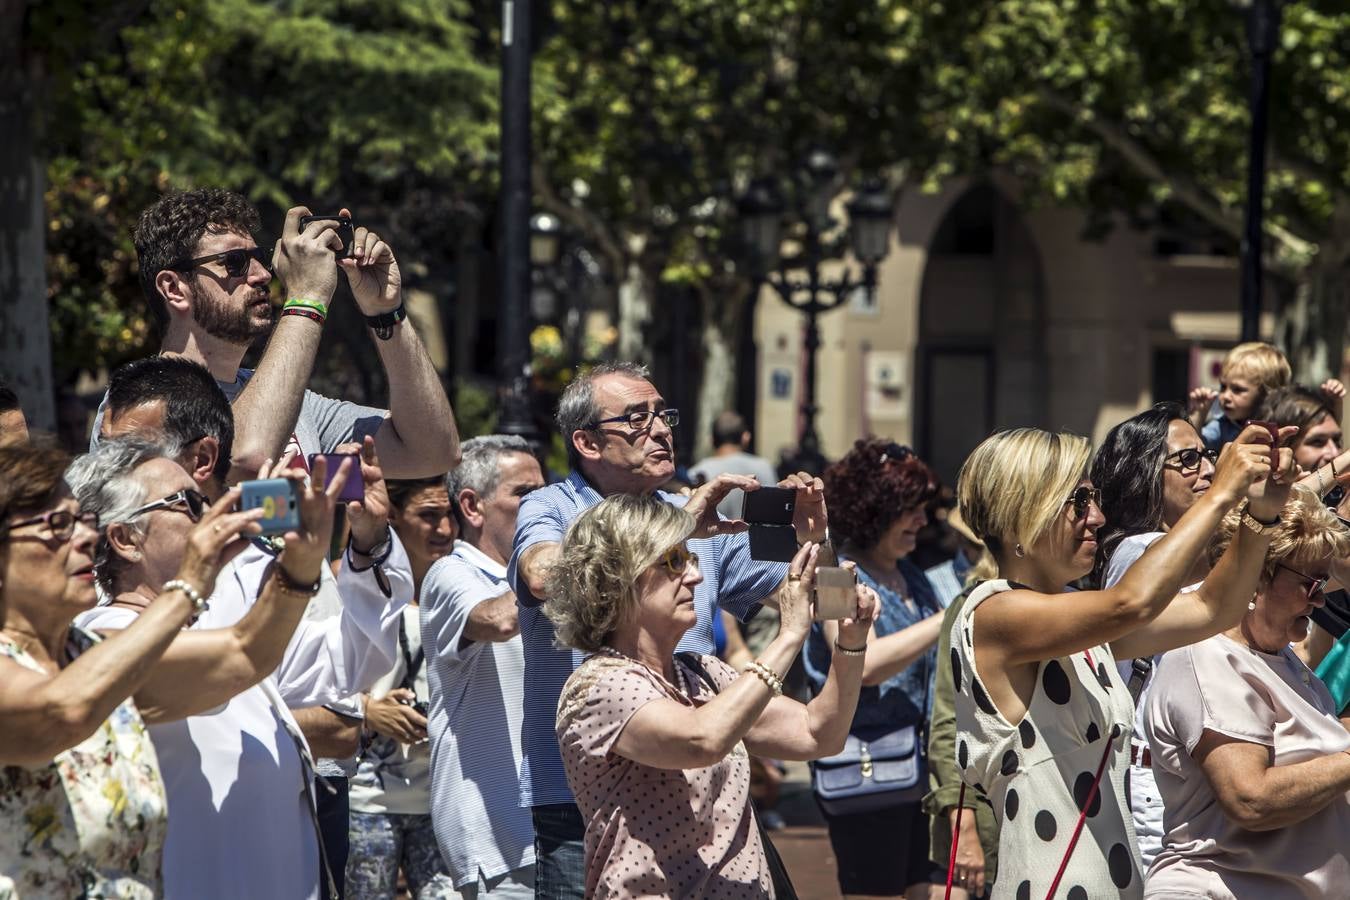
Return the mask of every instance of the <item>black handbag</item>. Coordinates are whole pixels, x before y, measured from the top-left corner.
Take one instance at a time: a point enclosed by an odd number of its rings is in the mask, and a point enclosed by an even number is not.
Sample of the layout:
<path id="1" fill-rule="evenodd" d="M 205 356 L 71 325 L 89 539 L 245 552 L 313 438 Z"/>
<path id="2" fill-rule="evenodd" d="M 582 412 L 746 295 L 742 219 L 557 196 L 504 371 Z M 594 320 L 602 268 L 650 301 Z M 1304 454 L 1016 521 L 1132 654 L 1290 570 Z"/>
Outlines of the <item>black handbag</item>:
<path id="1" fill-rule="evenodd" d="M 866 813 L 922 800 L 928 789 L 927 767 L 921 748 L 921 732 L 915 725 L 888 730 L 881 729 L 863 730 L 848 735 L 843 752 L 812 762 L 812 788 L 825 813 L 838 816 Z"/>

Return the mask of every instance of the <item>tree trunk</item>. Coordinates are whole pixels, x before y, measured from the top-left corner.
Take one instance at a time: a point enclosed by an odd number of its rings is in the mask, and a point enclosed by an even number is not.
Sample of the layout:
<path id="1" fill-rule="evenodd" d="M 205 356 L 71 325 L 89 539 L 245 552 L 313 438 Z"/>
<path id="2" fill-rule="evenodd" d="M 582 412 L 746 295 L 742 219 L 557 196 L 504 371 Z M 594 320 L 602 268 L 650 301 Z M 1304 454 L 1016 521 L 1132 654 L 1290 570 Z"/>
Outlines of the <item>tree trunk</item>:
<path id="1" fill-rule="evenodd" d="M 627 234 L 624 239 L 625 252 L 621 280 L 618 287 L 618 359 L 650 365 L 651 355 L 647 346 L 655 294 L 655 274 L 643 265 L 643 256 L 647 243 L 647 234 Z"/>
<path id="2" fill-rule="evenodd" d="M 700 285 L 699 295 L 702 303 L 702 343 L 703 359 L 695 426 L 695 459 L 701 459 L 712 451 L 711 428 L 713 421 L 722 411 L 736 410 L 737 386 L 737 348 L 741 346 L 741 332 L 744 320 L 743 311 L 750 295 L 743 284 L 723 285 Z M 754 422 L 749 422 L 749 428 L 754 429 Z"/>
<path id="3" fill-rule="evenodd" d="M 1339 378 L 1341 374 L 1347 311 L 1350 307 L 1346 300 L 1350 294 L 1350 270 L 1343 266 L 1314 263 L 1302 275 L 1281 306 L 1276 329 L 1277 342 L 1288 355 L 1295 381 L 1314 387 L 1328 378 Z"/>
<path id="4" fill-rule="evenodd" d="M 39 77 L 15 65 L 0 82 L 0 182 L 0 291 L 5 299 L 0 304 L 0 377 L 10 383 L 19 396 L 30 425 L 47 431 L 55 428 L 50 326 L 46 288 L 45 255 L 44 167 L 38 151 L 34 117 L 34 99 L 40 88 Z"/>

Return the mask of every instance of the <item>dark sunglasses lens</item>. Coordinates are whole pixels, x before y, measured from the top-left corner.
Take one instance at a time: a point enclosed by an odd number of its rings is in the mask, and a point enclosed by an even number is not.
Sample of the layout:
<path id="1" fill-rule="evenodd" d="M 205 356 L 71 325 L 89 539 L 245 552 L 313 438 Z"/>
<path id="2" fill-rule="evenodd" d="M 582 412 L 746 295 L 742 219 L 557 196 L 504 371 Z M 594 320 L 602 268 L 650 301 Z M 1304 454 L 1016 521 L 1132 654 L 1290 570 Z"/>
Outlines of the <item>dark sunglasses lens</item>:
<path id="1" fill-rule="evenodd" d="M 227 274 L 233 277 L 239 277 L 247 273 L 252 258 L 250 252 L 240 249 L 228 251 L 222 258 Z"/>
<path id="2" fill-rule="evenodd" d="M 185 501 L 190 518 L 194 521 L 199 521 L 204 513 L 206 505 L 206 498 L 200 493 L 193 491 L 186 491 L 184 497 Z"/>

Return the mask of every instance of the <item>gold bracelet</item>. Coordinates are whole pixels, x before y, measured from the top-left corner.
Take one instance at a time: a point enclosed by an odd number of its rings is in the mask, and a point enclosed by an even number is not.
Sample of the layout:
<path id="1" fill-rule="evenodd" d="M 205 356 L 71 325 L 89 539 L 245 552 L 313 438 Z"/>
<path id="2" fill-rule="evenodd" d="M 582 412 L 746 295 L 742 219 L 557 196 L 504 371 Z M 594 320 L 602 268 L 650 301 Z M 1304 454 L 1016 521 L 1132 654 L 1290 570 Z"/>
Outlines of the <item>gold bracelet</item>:
<path id="1" fill-rule="evenodd" d="M 781 696 L 783 687 L 781 679 L 770 669 L 758 661 L 754 660 L 746 663 L 742 671 L 751 672 L 760 678 L 775 696 Z"/>

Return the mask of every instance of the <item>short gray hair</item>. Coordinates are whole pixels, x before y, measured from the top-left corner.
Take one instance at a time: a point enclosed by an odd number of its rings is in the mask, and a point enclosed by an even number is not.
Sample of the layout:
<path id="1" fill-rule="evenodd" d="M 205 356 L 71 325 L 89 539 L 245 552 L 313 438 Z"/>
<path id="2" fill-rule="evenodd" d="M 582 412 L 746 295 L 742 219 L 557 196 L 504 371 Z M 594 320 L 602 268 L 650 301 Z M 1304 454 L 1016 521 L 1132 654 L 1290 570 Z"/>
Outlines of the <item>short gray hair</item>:
<path id="1" fill-rule="evenodd" d="M 588 371 L 577 376 L 564 390 L 559 401 L 556 420 L 567 453 L 569 464 L 574 468 L 579 468 L 580 458 L 572 442 L 572 436 L 575 432 L 592 430 L 602 411 L 595 399 L 593 385 L 596 378 L 617 374 L 632 378 L 650 381 L 651 375 L 646 366 L 630 361 L 613 361 L 599 364 Z"/>
<path id="2" fill-rule="evenodd" d="M 128 436 L 116 439 L 101 441 L 93 451 L 76 459 L 66 472 L 66 482 L 83 511 L 98 513 L 101 526 L 118 523 L 132 523 L 132 529 L 139 530 L 131 514 L 146 501 L 146 489 L 134 476 L 135 470 L 143 464 L 157 458 L 174 458 L 173 448 L 137 437 Z M 95 566 L 99 583 L 109 592 L 125 564 L 112 550 L 105 533 L 98 541 L 95 553 Z"/>
<path id="3" fill-rule="evenodd" d="M 518 453 L 531 454 L 530 444 L 523 438 L 515 435 L 495 434 L 472 438 L 461 445 L 461 463 L 447 475 L 447 485 L 453 506 L 458 514 L 459 508 L 457 497 L 462 489 L 471 489 L 481 498 L 490 497 L 497 489 L 501 476 L 500 460 L 505 453 Z"/>

